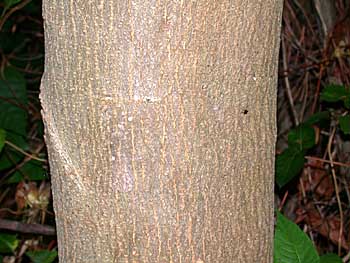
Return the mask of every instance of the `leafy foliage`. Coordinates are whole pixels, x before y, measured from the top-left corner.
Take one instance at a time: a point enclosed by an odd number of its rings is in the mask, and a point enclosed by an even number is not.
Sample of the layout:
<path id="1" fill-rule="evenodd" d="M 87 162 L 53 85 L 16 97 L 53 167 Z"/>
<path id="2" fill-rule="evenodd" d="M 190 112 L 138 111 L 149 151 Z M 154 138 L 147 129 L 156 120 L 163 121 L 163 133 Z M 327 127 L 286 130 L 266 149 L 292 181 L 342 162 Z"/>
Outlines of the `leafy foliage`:
<path id="1" fill-rule="evenodd" d="M 4 0 L 5 6 L 5 8 L 9 8 L 14 5 L 22 1 L 20 0 Z"/>
<path id="2" fill-rule="evenodd" d="M 14 251 L 17 247 L 19 243 L 18 238 L 17 240 L 16 235 L 4 234 L 0 233 L 0 253 L 9 253 Z"/>
<path id="3" fill-rule="evenodd" d="M 297 225 L 286 218 L 281 213 L 277 211 L 277 224 L 275 229 L 274 246 L 274 263 L 342 263 L 342 259 L 335 254 L 330 253 L 323 255 L 319 257 L 316 250 L 308 237 Z"/>
<path id="4" fill-rule="evenodd" d="M 276 161 L 276 181 L 279 186 L 282 187 L 286 184 L 298 174 L 302 170 L 304 163 L 304 153 L 297 148 L 295 147 L 290 147 L 292 148 L 287 148 L 283 153 L 277 156 Z"/>
<path id="5" fill-rule="evenodd" d="M 47 179 L 46 174 L 46 172 L 41 163 L 35 160 L 29 160 L 31 161 L 25 163 L 21 168 L 20 171 L 17 171 L 12 174 L 5 182 L 9 184 L 18 183 L 24 180 L 25 179 L 32 181 L 39 181 Z M 26 177 L 23 176 L 25 175 Z"/>
<path id="6" fill-rule="evenodd" d="M 299 175 L 304 165 L 304 158 L 305 154 L 316 146 L 316 140 L 315 125 L 330 127 L 332 121 L 334 125 L 338 124 L 338 129 L 342 131 L 344 135 L 350 135 L 350 116 L 348 112 L 341 114 L 342 110 L 336 111 L 329 107 L 329 111 L 324 111 L 314 114 L 306 121 L 294 129 L 290 130 L 288 134 L 288 148 L 284 150 L 281 154 L 276 157 L 276 182 L 279 187 L 283 187 L 295 177 Z M 293 262 L 302 263 L 335 263 L 342 262 L 341 258 L 334 254 L 327 254 L 319 257 L 311 242 L 305 234 L 300 230 L 298 226 L 284 218 L 279 212 L 277 215 L 277 225 L 275 235 L 275 253 L 274 255 L 275 263 L 295 263 Z M 330 103 L 344 101 L 344 108 L 349 108 L 350 96 L 349 89 L 344 86 L 336 85 L 329 85 L 323 89 L 320 96 L 321 100 Z"/>
<path id="7" fill-rule="evenodd" d="M 10 222 L 21 224 L 21 221 L 39 224 L 53 224 L 52 209 L 48 206 L 50 198 L 50 188 L 47 182 L 47 170 L 46 163 L 43 159 L 46 155 L 44 146 L 38 94 L 40 82 L 40 76 L 43 69 L 44 55 L 41 10 L 41 1 L 0 0 L 0 55 L 0 117 L 0 201 L 1 219 L 7 219 L 11 228 L 15 225 Z M 52 249 L 35 251 L 39 248 L 43 250 L 51 240 L 40 237 L 29 236 L 31 245 L 27 245 L 26 236 L 12 235 L 0 232 L 0 262 L 4 261 L 29 262 L 19 257 L 27 251 L 26 255 L 34 262 L 54 262 L 57 257 L 57 251 Z M 45 229 L 52 227 L 48 225 Z"/>
<path id="8" fill-rule="evenodd" d="M 319 124 L 321 125 L 326 123 L 327 124 L 328 124 L 330 117 L 330 115 L 328 111 L 320 111 L 322 112 L 318 112 L 309 117 L 304 123 L 304 125 L 313 126 L 311 125 Z"/>
<path id="9" fill-rule="evenodd" d="M 345 101 L 349 100 L 350 94 L 350 93 L 349 89 L 344 86 L 340 85 L 327 85 L 323 90 L 320 97 L 322 99 L 321 100 L 329 102 Z"/>
<path id="10" fill-rule="evenodd" d="M 307 150 L 311 148 L 315 145 L 315 134 L 314 130 L 311 126 L 307 125 L 300 125 L 295 129 L 291 130 L 288 135 L 288 146 L 294 148 L 299 149 L 297 150 L 301 151 Z"/>
<path id="11" fill-rule="evenodd" d="M 7 131 L 7 139 L 15 144 L 20 147 L 26 149 L 28 148 L 25 138 L 26 134 L 27 118 L 27 105 L 28 101 L 27 94 L 26 83 L 23 75 L 13 68 L 8 67 L 4 69 L 3 75 L 0 79 L 0 97 L 2 100 L 0 104 L 0 128 L 1 128 Z"/>
<path id="12" fill-rule="evenodd" d="M 307 150 L 311 149 L 315 144 L 315 133 L 314 129 L 311 125 L 306 123 L 298 126 L 297 128 L 291 130 L 288 134 L 288 148 L 281 154 L 276 157 L 276 181 L 279 186 L 282 187 L 285 185 L 297 175 L 299 174 L 303 167 L 304 163 L 304 156 Z M 319 115 L 317 116 L 313 116 L 313 119 L 309 120 L 309 123 L 315 123 L 321 119 L 325 118 L 325 114 Z"/>
<path id="13" fill-rule="evenodd" d="M 308 150 L 312 149 L 316 144 L 316 137 L 315 130 L 312 126 L 319 123 L 323 123 L 329 120 L 330 116 L 328 111 L 323 111 L 325 112 L 320 112 L 313 115 L 306 121 L 294 129 L 290 130 L 288 134 L 288 148 L 284 150 L 281 154 L 276 157 L 276 181 L 279 187 L 283 187 L 296 176 L 299 174 L 303 167 L 304 163 L 304 157 Z"/>
<path id="14" fill-rule="evenodd" d="M 348 135 L 349 133 L 350 135 L 350 115 L 345 115 L 347 116 L 340 116 L 339 118 L 339 122 L 340 128 L 343 132 L 343 133 Z"/>
<path id="15" fill-rule="evenodd" d="M 348 109 L 350 109 L 350 96 L 347 96 L 344 100 L 344 106 Z"/>
<path id="16" fill-rule="evenodd" d="M 6 135 L 6 131 L 2 129 L 0 129 L 0 152 L 1 152 L 5 144 Z"/>
<path id="17" fill-rule="evenodd" d="M 26 253 L 27 256 L 31 259 L 33 263 L 53 263 L 57 256 L 57 251 L 54 251 L 42 250 L 40 251 L 31 251 Z"/>
<path id="18" fill-rule="evenodd" d="M 274 249 L 274 263 L 319 263 L 320 261 L 319 257 L 312 243 L 304 232 L 300 230 L 298 226 L 284 217 L 280 212 L 277 212 L 277 225 L 275 230 Z"/>
<path id="19" fill-rule="evenodd" d="M 334 254 L 329 253 L 331 254 L 326 254 L 320 257 L 320 263 L 343 263 L 342 259 L 341 259 L 338 255 Z"/>

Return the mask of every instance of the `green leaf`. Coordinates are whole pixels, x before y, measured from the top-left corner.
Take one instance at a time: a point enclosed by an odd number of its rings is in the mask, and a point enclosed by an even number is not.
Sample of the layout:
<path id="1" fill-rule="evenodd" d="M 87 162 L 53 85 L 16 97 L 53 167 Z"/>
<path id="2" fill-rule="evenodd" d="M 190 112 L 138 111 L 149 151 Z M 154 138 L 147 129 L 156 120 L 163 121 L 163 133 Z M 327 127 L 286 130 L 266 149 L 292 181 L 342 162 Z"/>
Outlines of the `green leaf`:
<path id="1" fill-rule="evenodd" d="M 275 230 L 274 245 L 274 263 L 319 263 L 320 259 L 317 252 L 312 243 L 308 237 L 297 225 L 290 221 L 279 212 L 277 212 L 277 225 Z"/>
<path id="2" fill-rule="evenodd" d="M 276 161 L 276 181 L 279 186 L 282 187 L 286 184 L 297 175 L 298 175 L 301 170 L 302 170 L 304 163 L 304 152 L 295 147 L 289 147 L 281 154 L 277 156 Z"/>
<path id="3" fill-rule="evenodd" d="M 328 111 L 323 111 L 314 114 L 308 118 L 308 120 L 303 123 L 303 124 L 311 126 L 317 123 L 324 122 L 324 121 L 328 121 L 330 116 Z"/>
<path id="4" fill-rule="evenodd" d="M 14 99 L 25 106 L 28 102 L 28 100 L 26 88 L 26 83 L 22 73 L 19 72 L 15 69 L 11 67 L 8 67 L 4 69 L 3 76 L 5 77 L 1 77 L 0 82 L 1 89 L 0 90 L 0 95 L 3 97 L 10 99 Z"/>
<path id="5" fill-rule="evenodd" d="M 10 131 L 16 135 L 26 136 L 27 113 L 26 108 L 28 100 L 27 95 L 25 80 L 22 74 L 12 68 L 9 67 L 4 70 L 4 79 L 2 76 L 0 79 L 0 128 L 2 128 L 9 132 Z M 11 137 L 8 137 L 8 140 L 11 141 Z"/>
<path id="6" fill-rule="evenodd" d="M 31 14 L 33 16 L 38 16 L 40 15 L 41 17 L 41 11 L 42 13 L 41 6 L 41 1 L 32 1 L 24 7 L 23 10 L 24 11 Z"/>
<path id="7" fill-rule="evenodd" d="M 6 135 L 6 131 L 2 129 L 0 129 L 0 152 L 1 152 L 5 144 Z"/>
<path id="8" fill-rule="evenodd" d="M 14 251 L 17 247 L 19 242 L 16 237 L 16 235 L 4 234 L 0 233 L 0 253 L 10 253 L 14 252 Z"/>
<path id="9" fill-rule="evenodd" d="M 349 91 L 345 86 L 337 85 L 328 85 L 330 86 L 326 86 L 322 91 L 320 96 L 321 100 L 329 102 L 336 102 L 340 100 L 346 100 L 350 95 Z"/>
<path id="10" fill-rule="evenodd" d="M 345 115 L 347 116 L 340 116 L 339 118 L 339 122 L 340 128 L 343 132 L 345 134 L 350 134 L 350 115 Z"/>
<path id="11" fill-rule="evenodd" d="M 335 254 L 325 254 L 320 257 L 320 263 L 343 263 L 342 259 L 337 255 Z"/>
<path id="12" fill-rule="evenodd" d="M 315 144 L 315 132 L 313 128 L 311 126 L 307 125 L 301 125 L 296 128 L 291 130 L 288 135 L 288 146 L 291 147 L 296 147 L 300 150 L 306 150 L 312 148 Z"/>
<path id="13" fill-rule="evenodd" d="M 20 0 L 4 0 L 5 4 L 5 9 L 7 9 L 16 4 L 22 1 Z"/>
<path id="14" fill-rule="evenodd" d="M 23 150 L 27 151 L 29 148 L 28 144 L 24 136 L 11 131 L 8 131 L 6 136 L 7 140 L 11 142 Z"/>
<path id="15" fill-rule="evenodd" d="M 16 152 L 8 151 L 8 154 L 6 151 L 6 155 L 3 151 L 0 155 L 0 171 L 3 170 L 8 169 L 13 166 L 17 164 L 19 161 L 23 159 L 23 155 Z M 8 148 L 10 148 L 9 146 Z"/>
<path id="16" fill-rule="evenodd" d="M 42 250 L 40 251 L 31 251 L 26 253 L 26 255 L 30 258 L 33 263 L 53 263 L 57 256 L 57 252 L 56 250 L 50 251 L 46 250 Z"/>
<path id="17" fill-rule="evenodd" d="M 348 109 L 350 109 L 350 96 L 348 96 L 344 101 L 344 106 Z"/>
<path id="18" fill-rule="evenodd" d="M 26 179 L 30 181 L 40 181 L 46 179 L 47 179 L 45 170 L 40 162 L 35 160 L 31 160 L 21 167 L 19 171 L 17 171 L 9 177 L 6 181 L 7 184 L 16 183 L 17 183 Z"/>

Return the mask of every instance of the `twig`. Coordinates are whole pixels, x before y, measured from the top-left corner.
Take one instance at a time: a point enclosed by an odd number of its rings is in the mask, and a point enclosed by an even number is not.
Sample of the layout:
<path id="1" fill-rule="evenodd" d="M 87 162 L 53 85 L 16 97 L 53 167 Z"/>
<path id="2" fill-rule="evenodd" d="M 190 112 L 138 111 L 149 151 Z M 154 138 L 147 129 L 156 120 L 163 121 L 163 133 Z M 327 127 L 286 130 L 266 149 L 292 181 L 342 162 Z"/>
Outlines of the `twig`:
<path id="1" fill-rule="evenodd" d="M 305 77 L 303 82 L 306 84 L 304 84 L 305 86 L 305 90 L 303 89 L 305 93 L 303 97 L 303 102 L 302 107 L 300 113 L 300 118 L 301 122 L 303 120 L 306 108 L 308 99 L 308 92 L 309 94 L 308 83 L 309 73 L 308 71 L 305 73 Z"/>
<path id="2" fill-rule="evenodd" d="M 284 205 L 289 193 L 287 192 L 289 191 L 286 191 L 281 202 L 279 207 L 278 210 L 281 211 Z"/>
<path id="3" fill-rule="evenodd" d="M 341 179 L 343 185 L 345 186 L 344 189 L 346 193 L 348 200 L 349 205 L 350 203 L 350 193 L 349 189 L 350 189 L 349 185 L 347 184 L 347 180 L 345 180 L 342 178 L 341 177 L 342 181 Z"/>
<path id="4" fill-rule="evenodd" d="M 5 180 L 14 172 L 20 170 L 20 168 L 24 166 L 27 162 L 29 162 L 32 158 L 26 156 L 21 162 L 17 163 L 16 162 L 11 156 L 12 155 L 7 154 L 7 158 L 15 165 L 12 169 L 8 170 L 0 179 L 0 185 L 2 185 Z M 32 153 L 36 154 L 40 152 L 45 145 L 44 143 L 40 143 L 36 149 L 34 149 Z"/>
<path id="5" fill-rule="evenodd" d="M 47 163 L 47 160 L 45 159 L 43 159 L 36 157 L 35 156 L 28 153 L 24 151 L 19 147 L 12 143 L 6 140 L 5 143 L 6 144 L 10 146 L 19 152 L 28 157 L 31 159 L 32 159 L 42 162 Z"/>
<path id="6" fill-rule="evenodd" d="M 327 150 L 330 162 L 330 163 L 332 174 L 333 181 L 336 195 L 338 205 L 339 209 L 340 223 L 339 231 L 338 244 L 338 254 L 340 257 L 342 245 L 343 223 L 343 212 L 340 198 L 339 194 L 338 183 L 337 185 L 337 180 L 334 168 L 334 164 L 331 150 L 332 146 L 332 142 L 335 134 L 336 129 L 337 128 L 333 127 L 329 139 L 327 146 Z"/>
<path id="7" fill-rule="evenodd" d="M 31 224 L 23 223 L 15 221 L 3 219 L 0 219 L 0 229 L 2 229 L 14 231 L 23 233 L 27 233 L 43 235 L 47 235 L 51 236 L 56 235 L 56 231 L 54 227 L 46 225 L 35 224 Z"/>
<path id="8" fill-rule="evenodd" d="M 333 161 L 333 162 L 320 158 L 311 156 L 305 156 L 306 159 L 311 160 L 319 161 L 325 163 L 333 163 L 333 165 L 341 166 L 346 167 L 350 167 L 350 163 L 345 163 L 337 162 Z"/>
<path id="9" fill-rule="evenodd" d="M 316 110 L 318 99 L 320 91 L 321 82 L 324 69 L 323 63 L 322 65 L 321 63 L 319 71 L 317 84 L 316 89 L 315 95 L 313 96 L 315 96 L 313 102 L 311 110 L 311 114 L 314 114 Z"/>
<path id="10" fill-rule="evenodd" d="M 0 196 L 0 204 L 1 204 L 3 200 L 6 196 L 10 190 L 10 189 L 11 188 L 7 187 Z"/>
<path id="11" fill-rule="evenodd" d="M 342 257 L 342 262 L 347 263 L 349 262 L 350 256 L 350 250 L 345 257 L 344 255 L 343 259 Z"/>
<path id="12" fill-rule="evenodd" d="M 286 89 L 287 95 L 291 109 L 293 116 L 295 125 L 298 126 L 299 124 L 298 116 L 295 108 L 293 99 L 290 87 L 290 85 L 287 73 L 286 73 L 288 69 L 287 62 L 287 56 L 286 51 L 284 38 L 282 36 L 282 49 L 283 65 L 283 69 L 285 73 L 284 76 L 285 85 Z"/>

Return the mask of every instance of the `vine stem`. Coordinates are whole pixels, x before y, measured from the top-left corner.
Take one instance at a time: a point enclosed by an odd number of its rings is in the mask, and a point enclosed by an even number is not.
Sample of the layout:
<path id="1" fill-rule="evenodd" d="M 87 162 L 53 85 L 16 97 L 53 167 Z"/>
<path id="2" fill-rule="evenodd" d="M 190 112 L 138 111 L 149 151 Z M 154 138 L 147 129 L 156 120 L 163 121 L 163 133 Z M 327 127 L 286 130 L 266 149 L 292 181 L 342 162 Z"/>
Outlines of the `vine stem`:
<path id="1" fill-rule="evenodd" d="M 3 17 L 0 21 L 0 32 L 2 28 L 6 21 L 15 11 L 19 10 L 25 6 L 33 0 L 27 0 L 25 1 L 24 1 L 10 9 Z"/>
<path id="2" fill-rule="evenodd" d="M 39 158 L 22 150 L 21 148 L 10 142 L 6 140 L 5 143 L 6 144 L 13 148 L 24 155 L 32 159 L 42 162 L 47 163 L 47 160 L 45 159 Z"/>

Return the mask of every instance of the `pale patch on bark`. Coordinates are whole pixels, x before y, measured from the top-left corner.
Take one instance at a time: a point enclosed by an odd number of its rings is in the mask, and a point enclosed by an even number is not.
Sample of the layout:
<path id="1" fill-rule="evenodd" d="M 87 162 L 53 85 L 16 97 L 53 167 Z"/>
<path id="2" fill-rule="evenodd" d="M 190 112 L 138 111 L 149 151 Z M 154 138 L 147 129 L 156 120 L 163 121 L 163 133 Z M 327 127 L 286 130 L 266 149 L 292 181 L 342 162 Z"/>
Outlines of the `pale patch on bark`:
<path id="1" fill-rule="evenodd" d="M 79 191 L 83 191 L 85 188 L 83 183 L 79 175 L 81 174 L 78 162 L 74 162 L 66 150 L 66 148 L 59 135 L 55 124 L 51 114 L 43 109 L 41 112 L 43 120 L 45 124 L 46 129 L 45 134 L 45 140 L 47 145 L 53 148 L 52 151 L 58 154 L 58 156 L 62 161 L 61 163 L 65 171 L 65 175 L 69 177 L 76 186 Z M 44 105 L 43 101 L 42 103 L 43 107 Z"/>
<path id="2" fill-rule="evenodd" d="M 125 117 L 124 115 L 121 121 L 117 117 L 113 117 L 113 111 L 109 107 L 103 111 L 102 117 L 106 123 L 106 127 L 110 127 L 110 153 L 111 153 L 109 157 L 112 168 L 112 188 L 117 191 L 122 192 L 129 192 L 133 190 L 134 186 L 134 179 L 133 170 L 131 162 L 132 158 L 128 156 L 127 151 L 121 151 L 117 148 L 122 148 L 128 145 L 129 136 L 128 132 L 125 127 L 125 123 L 123 120 Z M 126 117 L 128 122 L 133 121 L 132 116 Z"/>

